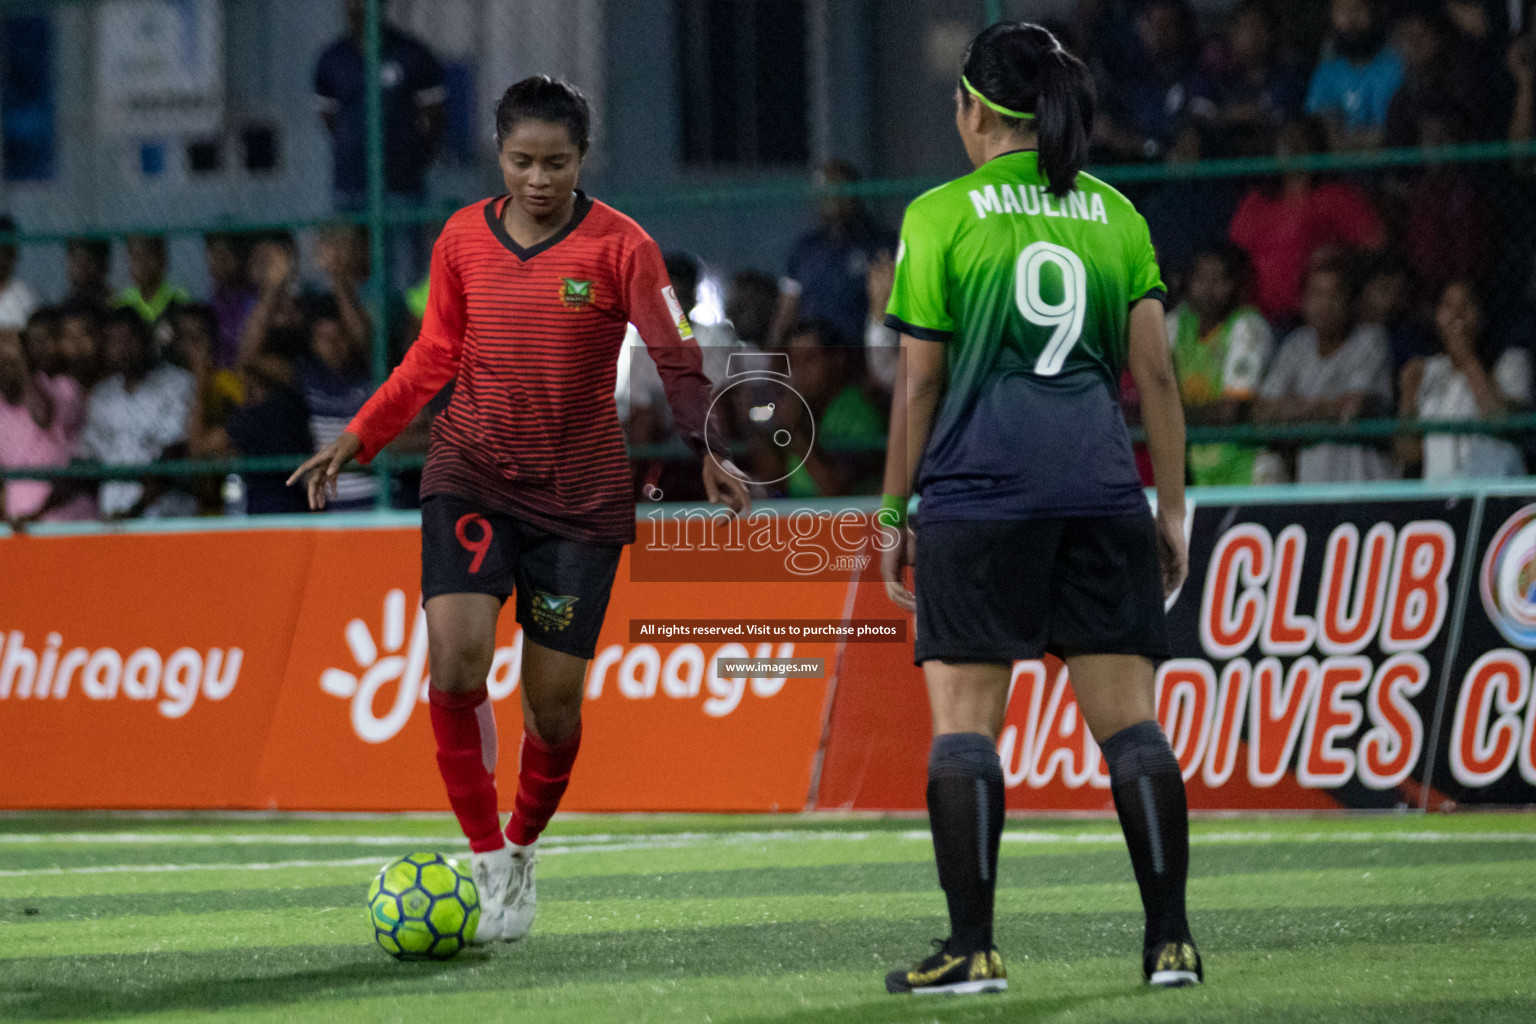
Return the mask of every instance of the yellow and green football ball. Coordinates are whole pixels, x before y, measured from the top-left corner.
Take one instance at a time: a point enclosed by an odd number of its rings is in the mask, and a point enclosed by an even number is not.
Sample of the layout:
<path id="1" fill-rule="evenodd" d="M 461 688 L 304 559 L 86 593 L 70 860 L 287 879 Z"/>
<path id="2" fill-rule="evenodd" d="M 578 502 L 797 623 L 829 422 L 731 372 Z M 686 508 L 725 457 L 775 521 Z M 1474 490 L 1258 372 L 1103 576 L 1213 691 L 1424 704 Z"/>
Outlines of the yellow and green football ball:
<path id="1" fill-rule="evenodd" d="M 368 911 L 378 945 L 400 960 L 447 960 L 473 941 L 480 918 L 480 898 L 471 876 L 455 861 L 433 853 L 415 853 L 386 864 L 368 888 Z"/>

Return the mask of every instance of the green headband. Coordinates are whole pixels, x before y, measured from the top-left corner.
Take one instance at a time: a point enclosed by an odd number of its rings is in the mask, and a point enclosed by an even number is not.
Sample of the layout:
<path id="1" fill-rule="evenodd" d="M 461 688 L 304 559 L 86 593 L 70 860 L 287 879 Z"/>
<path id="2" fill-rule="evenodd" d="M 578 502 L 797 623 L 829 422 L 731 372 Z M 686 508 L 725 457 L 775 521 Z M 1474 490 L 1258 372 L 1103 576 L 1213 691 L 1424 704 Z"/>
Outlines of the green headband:
<path id="1" fill-rule="evenodd" d="M 1012 110 L 993 101 L 984 95 L 962 74 L 961 81 L 965 89 L 985 106 L 1006 117 L 1023 120 L 1035 120 L 1036 114 Z"/>

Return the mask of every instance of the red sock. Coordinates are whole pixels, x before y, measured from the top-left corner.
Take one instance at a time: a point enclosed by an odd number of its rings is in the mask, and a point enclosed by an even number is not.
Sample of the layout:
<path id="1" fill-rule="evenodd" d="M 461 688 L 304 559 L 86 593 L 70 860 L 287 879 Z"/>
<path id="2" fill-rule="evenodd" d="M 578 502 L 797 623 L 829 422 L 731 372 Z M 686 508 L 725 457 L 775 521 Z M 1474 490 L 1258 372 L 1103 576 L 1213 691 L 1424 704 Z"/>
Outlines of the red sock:
<path id="1" fill-rule="evenodd" d="M 576 731 L 559 745 L 548 745 L 525 728 L 521 748 L 518 791 L 513 815 L 506 829 L 506 837 L 515 844 L 526 846 L 538 838 L 555 812 L 568 785 L 572 768 L 580 745 L 581 729 L 579 723 Z"/>
<path id="2" fill-rule="evenodd" d="M 474 853 L 480 853 L 500 849 L 504 844 L 500 829 L 494 771 L 497 757 L 497 741 L 494 714 L 487 690 L 483 688 L 456 694 L 430 688 L 430 717 L 437 744 L 437 760 L 451 805 Z"/>

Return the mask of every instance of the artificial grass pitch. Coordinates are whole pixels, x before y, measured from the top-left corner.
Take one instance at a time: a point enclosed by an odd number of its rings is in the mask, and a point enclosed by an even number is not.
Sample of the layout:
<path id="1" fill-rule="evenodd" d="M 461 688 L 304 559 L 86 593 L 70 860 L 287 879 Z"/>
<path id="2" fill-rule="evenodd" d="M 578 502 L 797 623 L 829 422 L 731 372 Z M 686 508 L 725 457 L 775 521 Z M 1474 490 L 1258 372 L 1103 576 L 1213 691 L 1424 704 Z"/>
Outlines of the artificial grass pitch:
<path id="1" fill-rule="evenodd" d="M 1127 855 L 1113 823 L 1012 820 L 1004 837 L 996 929 L 1012 987 L 1002 996 L 896 997 L 883 993 L 882 971 L 918 958 L 947 928 L 923 821 L 802 817 L 588 817 L 556 820 L 539 865 L 540 914 L 531 937 L 518 944 L 473 949 L 446 963 L 396 963 L 374 944 L 363 902 L 367 883 L 382 862 L 417 849 L 465 856 L 450 817 L 163 816 L 46 814 L 0 816 L 0 1021 L 90 1019 L 264 1021 L 796 1022 L 1165 1021 L 1467 1022 L 1536 1020 L 1536 816 L 1238 818 L 1195 822 L 1190 917 L 1206 963 L 1207 986 L 1171 992 L 1146 992 L 1140 978 L 1141 911 Z"/>

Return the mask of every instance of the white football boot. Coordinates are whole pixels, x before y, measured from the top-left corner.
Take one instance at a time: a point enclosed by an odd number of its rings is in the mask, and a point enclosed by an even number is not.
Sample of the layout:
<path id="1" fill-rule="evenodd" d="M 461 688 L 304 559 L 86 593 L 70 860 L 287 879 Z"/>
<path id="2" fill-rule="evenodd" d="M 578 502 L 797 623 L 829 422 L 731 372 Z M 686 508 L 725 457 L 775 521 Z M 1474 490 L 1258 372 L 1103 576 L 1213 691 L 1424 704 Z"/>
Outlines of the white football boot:
<path id="1" fill-rule="evenodd" d="M 508 941 L 515 941 L 525 936 L 531 929 L 536 913 L 537 904 L 534 869 L 537 859 L 536 851 L 538 839 L 525 847 L 509 842 L 506 848 L 509 853 L 511 876 L 505 894 L 504 912 L 505 916 L 503 937 Z"/>
<path id="2" fill-rule="evenodd" d="M 510 891 L 515 873 L 512 848 L 509 844 L 497 850 L 484 853 L 472 853 L 472 876 L 479 894 L 481 908 L 479 921 L 474 942 L 478 945 L 507 940 L 522 936 L 509 934 L 507 909 Z"/>

